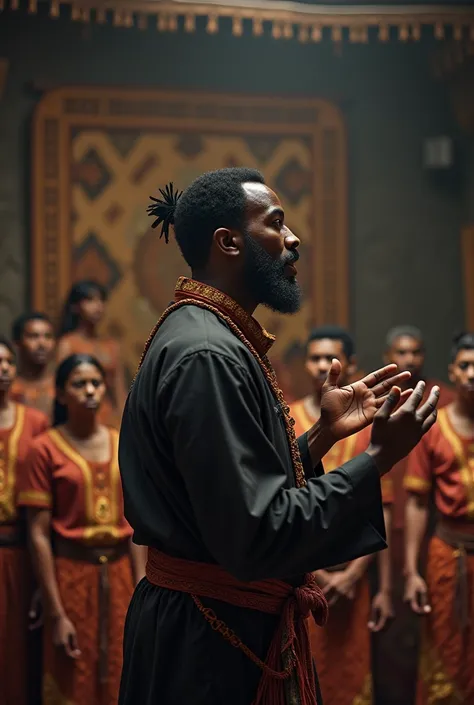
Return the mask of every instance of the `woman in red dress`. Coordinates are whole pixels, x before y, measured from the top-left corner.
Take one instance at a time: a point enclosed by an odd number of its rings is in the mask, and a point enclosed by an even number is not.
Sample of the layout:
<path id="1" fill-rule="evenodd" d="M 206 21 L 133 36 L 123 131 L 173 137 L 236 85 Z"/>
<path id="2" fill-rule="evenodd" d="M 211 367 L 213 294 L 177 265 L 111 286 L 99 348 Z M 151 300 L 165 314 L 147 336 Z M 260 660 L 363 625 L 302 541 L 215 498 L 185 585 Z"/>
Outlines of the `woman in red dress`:
<path id="1" fill-rule="evenodd" d="M 71 354 L 87 354 L 97 358 L 105 373 L 106 393 L 101 407 L 100 418 L 101 423 L 119 428 L 126 395 L 125 383 L 119 343 L 113 339 L 100 336 L 98 330 L 100 324 L 104 317 L 107 298 L 107 292 L 99 283 L 92 281 L 80 281 L 72 287 L 65 303 L 60 329 L 56 356 L 58 364 Z"/>
<path id="2" fill-rule="evenodd" d="M 91 356 L 74 354 L 65 359 L 57 369 L 54 427 L 33 443 L 28 459 L 28 471 L 19 496 L 19 504 L 28 507 L 28 520 L 32 553 L 41 586 L 45 609 L 43 692 L 43 705 L 113 705 L 117 703 L 122 661 L 122 637 L 126 613 L 135 582 L 143 577 L 145 566 L 144 550 L 131 543 L 131 529 L 124 517 L 122 492 L 117 453 L 118 432 L 99 423 L 99 409 L 105 394 L 105 374 L 99 362 Z"/>
<path id="3" fill-rule="evenodd" d="M 28 609 L 32 591 L 32 583 L 26 546 L 26 533 L 24 523 L 17 507 L 17 489 L 25 469 L 25 460 L 33 438 L 48 428 L 49 421 L 44 413 L 10 400 L 9 393 L 17 371 L 14 348 L 8 340 L 0 337 L 0 701 L 1 705 L 27 705 L 28 670 L 27 655 L 28 621 Z"/>

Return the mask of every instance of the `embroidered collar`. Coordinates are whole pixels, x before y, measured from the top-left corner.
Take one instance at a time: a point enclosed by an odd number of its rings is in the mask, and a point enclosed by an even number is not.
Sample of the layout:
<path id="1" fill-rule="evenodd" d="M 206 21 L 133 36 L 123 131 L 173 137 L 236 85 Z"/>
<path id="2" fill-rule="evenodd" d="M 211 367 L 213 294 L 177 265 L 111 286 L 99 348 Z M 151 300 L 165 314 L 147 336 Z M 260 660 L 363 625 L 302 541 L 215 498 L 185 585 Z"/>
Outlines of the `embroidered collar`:
<path id="1" fill-rule="evenodd" d="M 186 277 L 180 277 L 177 282 L 175 290 L 175 302 L 185 299 L 194 299 L 210 303 L 217 308 L 224 314 L 230 317 L 233 321 L 242 331 L 256 349 L 260 355 L 265 355 L 269 350 L 275 341 L 275 337 L 266 331 L 258 322 L 255 318 L 251 316 L 229 296 L 217 289 L 211 286 Z"/>

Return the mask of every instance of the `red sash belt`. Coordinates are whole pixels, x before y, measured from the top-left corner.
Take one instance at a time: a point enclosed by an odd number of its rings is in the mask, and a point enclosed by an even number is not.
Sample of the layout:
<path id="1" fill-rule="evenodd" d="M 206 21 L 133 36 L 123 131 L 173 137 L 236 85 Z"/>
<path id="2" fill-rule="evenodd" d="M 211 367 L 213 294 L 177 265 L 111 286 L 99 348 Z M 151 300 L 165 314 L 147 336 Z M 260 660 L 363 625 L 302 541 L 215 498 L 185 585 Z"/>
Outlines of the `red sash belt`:
<path id="1" fill-rule="evenodd" d="M 237 580 L 219 566 L 189 561 L 168 556 L 153 548 L 149 548 L 146 575 L 151 583 L 160 587 L 189 594 L 208 623 L 235 647 L 239 649 L 262 670 L 262 676 L 253 705 L 285 705 L 287 687 L 299 691 L 299 705 L 314 705 L 316 701 L 316 689 L 306 619 L 312 612 L 317 624 L 323 625 L 327 619 L 328 607 L 325 597 L 311 574 L 306 575 L 303 585 L 296 588 L 280 580 L 264 580 L 247 583 Z M 220 620 L 211 609 L 204 607 L 200 598 L 216 599 L 235 606 L 282 616 L 264 662 L 256 656 L 224 622 Z"/>

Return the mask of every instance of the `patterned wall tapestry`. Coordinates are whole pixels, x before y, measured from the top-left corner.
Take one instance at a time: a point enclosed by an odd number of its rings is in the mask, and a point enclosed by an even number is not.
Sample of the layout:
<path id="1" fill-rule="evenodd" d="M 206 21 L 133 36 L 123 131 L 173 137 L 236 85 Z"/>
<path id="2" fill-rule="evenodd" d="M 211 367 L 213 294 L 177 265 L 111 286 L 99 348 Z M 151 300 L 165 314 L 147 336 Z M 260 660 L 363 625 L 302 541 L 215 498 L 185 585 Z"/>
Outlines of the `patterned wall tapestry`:
<path id="1" fill-rule="evenodd" d="M 111 295 L 105 329 L 121 340 L 126 368 L 132 376 L 149 330 L 172 297 L 177 276 L 189 273 L 174 241 L 167 246 L 150 227 L 146 211 L 149 196 L 170 180 L 183 189 L 201 172 L 225 166 L 244 165 L 262 169 L 268 183 L 281 197 L 289 224 L 302 240 L 299 272 L 305 296 L 303 308 L 297 315 L 283 317 L 261 308 L 257 314 L 258 319 L 279 338 L 272 355 L 287 391 L 290 378 L 294 394 L 300 394 L 305 383 L 301 373 L 301 344 L 310 326 L 318 322 L 347 323 L 348 311 L 347 293 L 346 150 L 343 123 L 336 106 L 318 100 L 268 99 L 253 97 L 72 87 L 46 93 L 38 107 L 34 120 L 33 183 L 34 198 L 33 241 L 34 305 L 56 317 L 71 282 L 81 278 L 94 278 L 106 285 Z"/>

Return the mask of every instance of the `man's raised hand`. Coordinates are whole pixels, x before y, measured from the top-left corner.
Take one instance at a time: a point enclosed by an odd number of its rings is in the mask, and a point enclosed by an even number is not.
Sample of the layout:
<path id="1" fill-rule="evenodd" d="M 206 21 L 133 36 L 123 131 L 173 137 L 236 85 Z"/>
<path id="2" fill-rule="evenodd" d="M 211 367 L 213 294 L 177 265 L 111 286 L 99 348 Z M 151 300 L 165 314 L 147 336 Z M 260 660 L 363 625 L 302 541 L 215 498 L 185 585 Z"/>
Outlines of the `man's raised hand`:
<path id="1" fill-rule="evenodd" d="M 321 403 L 321 424 L 329 431 L 334 442 L 351 435 L 361 430 L 372 423 L 377 412 L 387 399 L 391 389 L 396 385 L 406 383 L 410 377 L 410 372 L 397 373 L 397 366 L 392 363 L 369 374 L 357 382 L 344 386 L 339 386 L 341 370 L 341 363 L 334 358 L 327 378 L 322 388 Z M 401 402 L 410 396 L 412 390 L 401 393 Z"/>
<path id="2" fill-rule="evenodd" d="M 426 402 L 422 403 L 425 387 L 425 382 L 419 382 L 407 400 L 400 405 L 402 395 L 399 388 L 395 387 L 391 390 L 380 409 L 376 414 L 373 421 L 370 446 L 367 451 L 374 459 L 381 474 L 385 474 L 395 464 L 411 452 L 424 435 L 436 421 L 439 396 L 439 387 L 433 387 Z"/>

